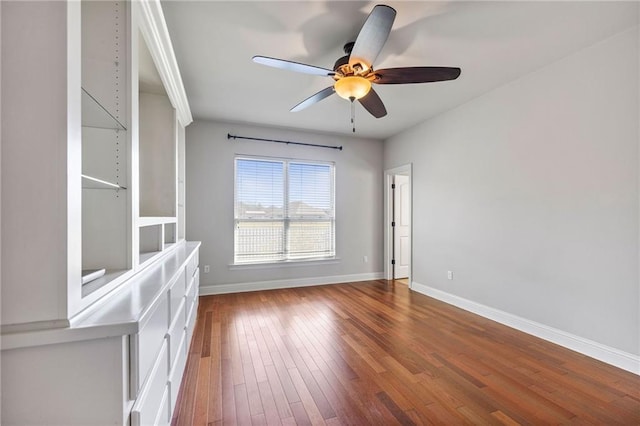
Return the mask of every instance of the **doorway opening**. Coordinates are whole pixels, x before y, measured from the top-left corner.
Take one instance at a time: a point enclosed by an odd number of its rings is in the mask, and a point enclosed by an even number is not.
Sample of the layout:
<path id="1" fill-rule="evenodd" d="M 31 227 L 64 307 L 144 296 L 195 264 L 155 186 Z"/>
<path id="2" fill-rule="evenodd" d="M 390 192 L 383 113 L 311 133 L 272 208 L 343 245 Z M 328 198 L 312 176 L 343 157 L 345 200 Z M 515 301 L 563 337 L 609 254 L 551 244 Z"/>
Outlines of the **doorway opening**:
<path id="1" fill-rule="evenodd" d="M 405 280 L 411 288 L 412 278 L 412 168 L 411 163 L 403 166 L 391 169 L 385 171 L 385 179 L 384 200 L 385 204 L 384 219 L 385 226 L 384 239 L 384 272 L 386 280 Z"/>

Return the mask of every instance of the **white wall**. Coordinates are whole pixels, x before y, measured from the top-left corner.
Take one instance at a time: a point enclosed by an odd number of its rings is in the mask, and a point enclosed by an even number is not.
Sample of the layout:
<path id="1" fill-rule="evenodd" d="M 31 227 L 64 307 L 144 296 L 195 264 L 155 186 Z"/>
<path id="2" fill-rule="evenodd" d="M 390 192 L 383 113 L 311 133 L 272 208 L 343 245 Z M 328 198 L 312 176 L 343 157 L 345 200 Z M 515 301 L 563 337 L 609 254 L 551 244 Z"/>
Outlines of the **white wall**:
<path id="1" fill-rule="evenodd" d="M 414 282 L 632 354 L 640 354 L 639 225 L 638 143 L 639 139 L 639 84 L 638 31 L 636 27 L 574 54 L 385 141 L 385 169 L 413 162 L 414 237 L 413 276 Z M 447 280 L 447 270 L 454 271 L 454 280 Z"/>
<path id="2" fill-rule="evenodd" d="M 68 248 L 81 240 L 68 242 L 67 230 L 67 161 L 69 140 L 80 141 L 72 128 L 73 120 L 67 120 L 67 114 L 76 117 L 67 108 L 68 78 L 73 78 L 75 70 L 67 61 L 68 35 L 68 4 L 61 2 L 2 2 L 1 62 L 2 68 L 2 205 L 2 326 L 41 321 L 46 326 L 65 324 L 68 310 L 67 306 Z M 70 249 L 69 259 L 75 253 Z M 77 29 L 71 24 L 70 32 Z"/>
<path id="3" fill-rule="evenodd" d="M 333 136 L 263 127 L 197 120 L 186 129 L 186 183 L 187 239 L 203 241 L 200 253 L 201 285 L 204 293 L 239 291 L 265 287 L 273 287 L 375 278 L 382 275 L 382 167 L 383 143 L 378 140 Z M 336 164 L 336 248 L 339 261 L 315 266 L 229 268 L 233 258 L 234 224 L 234 158 L 235 154 L 332 161 Z M 343 146 L 343 151 L 273 143 L 226 139 L 228 133 L 235 135 L 329 145 Z M 203 265 L 211 265 L 211 273 L 204 274 Z M 367 264 L 362 260 L 365 255 L 369 258 Z"/>

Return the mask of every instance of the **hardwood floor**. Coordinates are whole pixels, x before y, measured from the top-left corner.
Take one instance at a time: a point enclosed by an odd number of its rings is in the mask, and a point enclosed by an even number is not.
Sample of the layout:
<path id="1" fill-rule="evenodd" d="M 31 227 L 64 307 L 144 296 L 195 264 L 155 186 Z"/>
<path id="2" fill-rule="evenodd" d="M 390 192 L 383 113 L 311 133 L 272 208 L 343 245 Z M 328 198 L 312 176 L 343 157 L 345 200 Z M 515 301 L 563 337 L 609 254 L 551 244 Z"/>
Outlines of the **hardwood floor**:
<path id="1" fill-rule="evenodd" d="M 401 424 L 607 424 L 640 425 L 640 377 L 411 291 L 405 286 L 382 280 L 357 283 L 201 297 L 197 322 L 173 425 L 326 424 L 382 425 Z"/>

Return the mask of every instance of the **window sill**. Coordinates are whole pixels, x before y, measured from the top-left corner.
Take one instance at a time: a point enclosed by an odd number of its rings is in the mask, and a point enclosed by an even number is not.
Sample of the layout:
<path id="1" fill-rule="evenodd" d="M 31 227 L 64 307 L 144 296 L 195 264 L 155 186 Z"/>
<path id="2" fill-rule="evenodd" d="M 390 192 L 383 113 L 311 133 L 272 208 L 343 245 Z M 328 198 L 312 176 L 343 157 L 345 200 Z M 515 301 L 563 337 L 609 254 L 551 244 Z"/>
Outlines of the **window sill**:
<path id="1" fill-rule="evenodd" d="M 229 270 L 258 269 L 271 269 L 295 267 L 311 266 L 315 266 L 340 263 L 341 259 L 337 257 L 331 257 L 333 258 L 328 258 L 313 260 L 296 260 L 272 262 L 256 263 L 233 263 L 228 265 Z"/>

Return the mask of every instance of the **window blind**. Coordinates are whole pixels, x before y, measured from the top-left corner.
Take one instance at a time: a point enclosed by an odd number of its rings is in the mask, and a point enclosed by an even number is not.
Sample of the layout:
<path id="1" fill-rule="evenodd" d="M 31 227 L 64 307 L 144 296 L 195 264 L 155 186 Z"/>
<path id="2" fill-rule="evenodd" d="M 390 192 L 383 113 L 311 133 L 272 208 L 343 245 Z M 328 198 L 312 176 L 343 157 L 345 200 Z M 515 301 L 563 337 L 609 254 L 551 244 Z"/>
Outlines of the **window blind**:
<path id="1" fill-rule="evenodd" d="M 320 163 L 289 160 L 237 157 L 236 161 L 235 188 L 235 234 L 234 257 L 235 263 L 249 263 L 326 258 L 335 256 L 335 244 L 334 165 L 330 163 Z"/>

